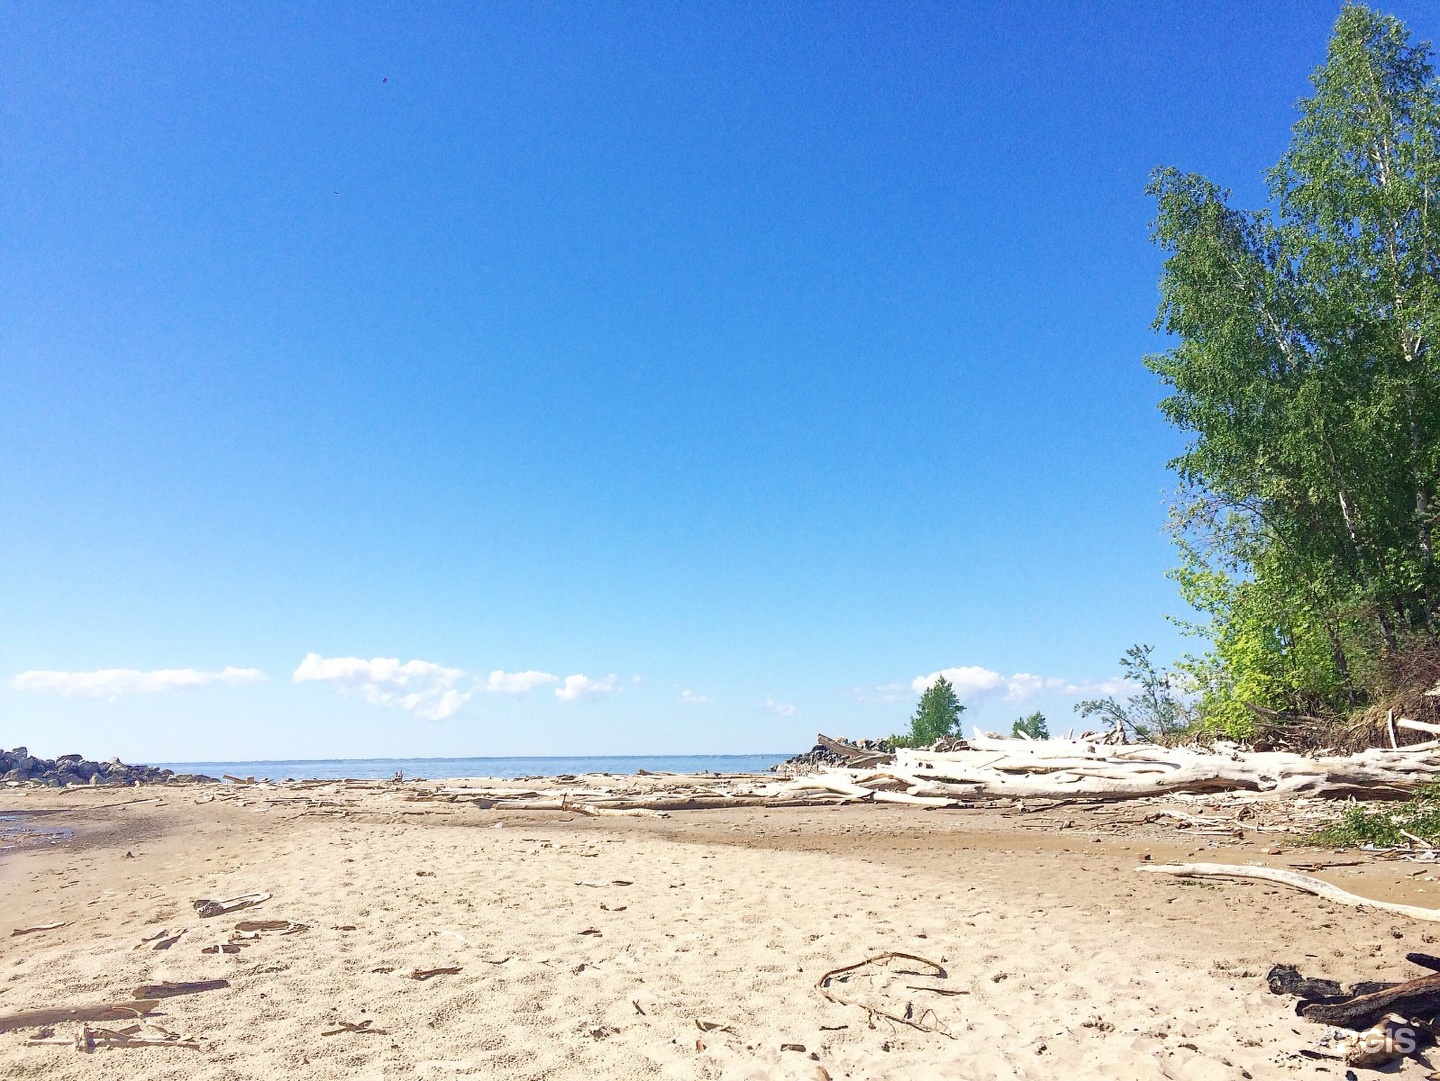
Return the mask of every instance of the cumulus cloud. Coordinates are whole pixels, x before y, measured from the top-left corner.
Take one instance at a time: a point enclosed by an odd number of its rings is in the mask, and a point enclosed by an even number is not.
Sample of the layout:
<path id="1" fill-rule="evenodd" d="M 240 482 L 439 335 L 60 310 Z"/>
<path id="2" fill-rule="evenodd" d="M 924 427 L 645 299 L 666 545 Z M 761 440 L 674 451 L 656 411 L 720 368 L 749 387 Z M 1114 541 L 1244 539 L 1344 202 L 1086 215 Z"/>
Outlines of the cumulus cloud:
<path id="1" fill-rule="evenodd" d="M 1125 679 L 1116 677 L 1100 681 L 1075 682 L 1057 677 L 1045 677 L 1022 672 L 1006 676 L 979 666 L 963 666 L 949 668 L 916 677 L 910 685 L 914 693 L 922 693 L 943 676 L 954 686 L 957 696 L 962 703 L 969 705 L 998 696 L 1013 704 L 1024 704 L 1043 692 L 1054 692 L 1069 696 L 1100 696 L 1133 693 L 1135 686 Z"/>
<path id="2" fill-rule="evenodd" d="M 689 704 L 699 704 L 710 703 L 715 700 L 711 697 L 696 694 L 689 689 L 684 689 L 679 696 L 681 702 Z"/>
<path id="3" fill-rule="evenodd" d="M 905 700 L 912 697 L 912 689 L 909 683 L 900 682 L 875 686 L 856 686 L 843 693 L 845 696 L 860 702 L 876 702 L 887 703 Z"/>
<path id="4" fill-rule="evenodd" d="M 583 674 L 575 674 L 566 677 L 563 686 L 557 687 L 554 692 L 555 696 L 562 701 L 591 700 L 603 697 L 618 690 L 618 675 L 612 674 L 602 679 L 591 679 Z"/>
<path id="5" fill-rule="evenodd" d="M 375 658 L 368 660 L 356 657 L 325 658 L 313 652 L 307 654 L 294 673 L 293 682 L 326 682 L 342 695 L 361 698 L 373 705 L 402 709 L 423 720 L 442 720 L 453 716 L 473 695 L 473 691 L 460 691 L 456 686 L 465 676 L 464 671 L 421 660 L 413 660 L 402 663 L 397 658 Z"/>
<path id="6" fill-rule="evenodd" d="M 778 701 L 768 695 L 766 700 L 762 707 L 767 710 L 782 718 L 788 718 L 794 716 L 798 710 L 794 705 Z"/>
<path id="7" fill-rule="evenodd" d="M 11 680 L 11 687 L 21 690 L 55 693 L 68 697 L 111 698 L 126 695 L 151 694 L 187 689 L 217 683 L 237 685 L 264 681 L 267 677 L 259 669 L 228 667 L 210 673 L 191 668 L 144 671 L 128 669 L 105 669 L 85 672 L 33 670 L 20 673 Z"/>
<path id="8" fill-rule="evenodd" d="M 540 686 L 559 682 L 559 677 L 550 673 L 532 670 L 508 673 L 498 669 L 490 673 L 486 687 L 487 692 L 515 695 L 523 695 Z"/>
<path id="9" fill-rule="evenodd" d="M 1140 690 L 1139 684 L 1119 676 L 1099 681 L 1086 681 L 1074 684 L 1066 684 L 1066 693 L 1081 695 L 1088 697 L 1125 697 L 1133 695 Z"/>

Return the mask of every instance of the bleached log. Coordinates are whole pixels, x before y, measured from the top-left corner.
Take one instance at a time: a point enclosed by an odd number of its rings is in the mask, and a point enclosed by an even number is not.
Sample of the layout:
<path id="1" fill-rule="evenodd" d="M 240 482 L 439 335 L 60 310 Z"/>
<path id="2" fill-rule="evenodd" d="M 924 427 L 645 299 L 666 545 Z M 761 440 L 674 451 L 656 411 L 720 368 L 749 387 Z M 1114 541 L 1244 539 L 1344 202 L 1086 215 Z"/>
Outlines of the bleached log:
<path id="1" fill-rule="evenodd" d="M 934 807 L 952 807 L 957 805 L 957 800 L 942 796 L 928 796 L 914 795 L 906 792 L 876 791 L 872 793 L 875 802 L 898 803 Z"/>
<path id="2" fill-rule="evenodd" d="M 1197 863 L 1174 865 L 1143 865 L 1134 869 L 1141 872 L 1170 874 L 1188 877 L 1218 877 L 1260 880 L 1289 886 L 1342 905 L 1373 908 L 1431 922 L 1440 922 L 1440 910 L 1371 899 L 1352 894 L 1318 878 L 1283 869 L 1221 864 Z"/>
<path id="3" fill-rule="evenodd" d="M 1004 741 L 985 738 L 987 749 L 1007 742 L 1014 751 L 998 755 L 992 749 L 945 752 L 903 750 L 897 753 L 894 771 L 932 782 L 979 784 L 979 796 L 1120 798 L 1181 792 L 1198 793 L 1234 789 L 1290 795 L 1326 795 L 1399 796 L 1440 775 L 1440 755 L 1433 750 L 1374 749 L 1353 755 L 1312 758 L 1289 752 L 1243 752 L 1228 747 L 1215 752 L 1147 745 L 1078 747 L 1076 741 Z"/>
<path id="4" fill-rule="evenodd" d="M 863 787 L 847 777 L 843 771 L 836 770 L 795 779 L 781 789 L 782 794 L 807 790 L 818 790 L 832 792 L 857 798 L 869 798 L 875 794 L 871 789 Z"/>
<path id="5" fill-rule="evenodd" d="M 1407 718 L 1401 718 L 1396 723 L 1399 728 L 1433 734 L 1440 734 L 1440 725 L 1412 720 Z"/>

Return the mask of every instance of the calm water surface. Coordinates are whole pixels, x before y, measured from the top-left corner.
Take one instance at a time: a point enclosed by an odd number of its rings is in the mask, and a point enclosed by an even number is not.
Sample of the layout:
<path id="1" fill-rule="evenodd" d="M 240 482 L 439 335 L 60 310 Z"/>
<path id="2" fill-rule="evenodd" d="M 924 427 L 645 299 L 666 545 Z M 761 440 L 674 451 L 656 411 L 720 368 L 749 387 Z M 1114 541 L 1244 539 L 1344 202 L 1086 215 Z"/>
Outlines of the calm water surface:
<path id="1" fill-rule="evenodd" d="M 590 773 L 632 774 L 642 769 L 651 772 L 699 773 L 769 773 L 770 767 L 785 760 L 789 754 L 770 755 L 529 757 L 382 759 L 185 762 L 152 763 L 179 773 L 197 773 L 218 777 L 226 775 L 272 779 L 388 779 L 401 772 L 408 779 L 440 779 L 466 777 L 518 778 Z"/>

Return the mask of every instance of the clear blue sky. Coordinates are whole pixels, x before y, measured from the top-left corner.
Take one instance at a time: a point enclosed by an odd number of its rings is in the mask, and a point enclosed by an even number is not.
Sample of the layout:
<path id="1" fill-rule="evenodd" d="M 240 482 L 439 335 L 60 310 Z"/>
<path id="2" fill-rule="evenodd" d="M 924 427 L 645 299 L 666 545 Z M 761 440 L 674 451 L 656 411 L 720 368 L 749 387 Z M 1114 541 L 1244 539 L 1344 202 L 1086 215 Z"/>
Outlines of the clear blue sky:
<path id="1" fill-rule="evenodd" d="M 1153 408 L 1160 390 L 1146 371 L 1160 257 L 1147 241 L 1146 174 L 1161 163 L 1205 172 L 1257 203 L 1338 8 L 1337 3 L 977 3 L 942 5 L 4 5 L 0 24 L 0 745 L 141 759 L 786 751 L 807 746 L 815 731 L 876 736 L 903 728 L 917 677 L 968 667 L 969 719 L 996 727 L 1037 706 L 1067 729 L 1072 699 L 1116 674 L 1116 657 L 1136 640 L 1176 655 L 1163 463 L 1180 445 Z M 1422 38 L 1440 30 L 1434 7 L 1391 4 Z"/>

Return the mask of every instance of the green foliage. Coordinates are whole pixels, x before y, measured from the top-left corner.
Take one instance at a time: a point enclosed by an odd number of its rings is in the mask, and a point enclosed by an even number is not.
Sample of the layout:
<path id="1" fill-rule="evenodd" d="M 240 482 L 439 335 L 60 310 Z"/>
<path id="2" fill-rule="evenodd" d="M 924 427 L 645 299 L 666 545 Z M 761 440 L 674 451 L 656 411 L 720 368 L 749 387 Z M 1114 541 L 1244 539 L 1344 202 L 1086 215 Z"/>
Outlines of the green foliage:
<path id="1" fill-rule="evenodd" d="M 1050 738 L 1047 720 L 1041 712 L 1036 711 L 1013 722 L 1011 734 L 1016 737 L 1023 735 L 1035 740 L 1044 740 Z"/>
<path id="2" fill-rule="evenodd" d="M 1440 785 L 1431 784 L 1418 789 L 1413 797 L 1391 810 L 1372 810 L 1358 804 L 1351 804 L 1337 821 L 1306 838 L 1307 843 L 1322 845 L 1359 845 L 1368 843 L 1383 846 L 1403 846 L 1411 843 L 1404 833 L 1412 834 L 1427 843 L 1440 840 Z"/>
<path id="3" fill-rule="evenodd" d="M 1207 725 L 1242 738 L 1254 725 L 1252 706 L 1293 715 L 1342 714 L 1373 695 L 1382 664 L 1415 635 L 1432 640 L 1439 632 L 1440 569 L 1431 555 L 1436 483 L 1440 478 L 1440 364 L 1432 346 L 1440 325 L 1440 234 L 1433 228 L 1440 201 L 1440 93 L 1426 44 L 1415 46 L 1401 22 L 1354 3 L 1344 6 L 1285 155 L 1268 176 L 1273 212 L 1232 209 L 1228 192 L 1201 176 L 1160 169 L 1148 189 L 1159 205 L 1152 238 L 1166 253 L 1157 326 L 1176 338 L 1176 347 L 1146 362 L 1170 389 L 1161 411 L 1192 439 L 1175 462 L 1182 493 L 1171 524 L 1182 554 L 1174 576 L 1186 600 L 1207 618 L 1195 629 L 1211 641 L 1208 653 L 1187 663 Z"/>
<path id="4" fill-rule="evenodd" d="M 1111 727 L 1126 731 L 1143 740 L 1168 741 L 1186 731 L 1191 724 L 1191 715 L 1183 699 L 1177 692 L 1175 675 L 1155 669 L 1151 657 L 1153 646 L 1137 644 L 1129 648 L 1119 662 L 1127 680 L 1137 685 L 1138 689 L 1123 706 L 1112 696 L 1078 702 L 1074 708 L 1083 717 L 1099 716 Z"/>
<path id="5" fill-rule="evenodd" d="M 893 747 L 926 747 L 941 739 L 958 736 L 961 731 L 960 715 L 965 707 L 960 703 L 952 685 L 942 676 L 923 693 L 912 720 L 909 734 L 891 737 L 888 741 Z"/>

